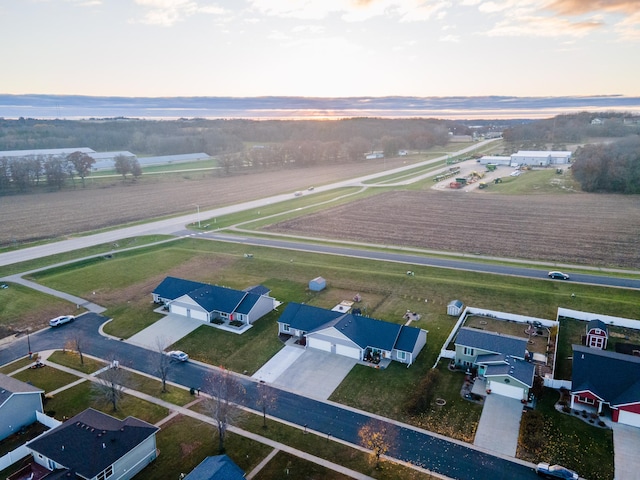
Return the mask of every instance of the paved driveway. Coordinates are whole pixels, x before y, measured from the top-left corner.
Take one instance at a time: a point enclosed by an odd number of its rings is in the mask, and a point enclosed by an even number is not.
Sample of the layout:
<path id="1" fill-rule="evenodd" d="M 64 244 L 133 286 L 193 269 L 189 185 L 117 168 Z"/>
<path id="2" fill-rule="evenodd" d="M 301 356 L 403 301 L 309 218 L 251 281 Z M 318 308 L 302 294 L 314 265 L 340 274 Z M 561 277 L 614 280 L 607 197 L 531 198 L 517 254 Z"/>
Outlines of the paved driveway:
<path id="1" fill-rule="evenodd" d="M 182 316 L 172 315 L 168 315 L 148 327 L 129 338 L 126 342 L 156 351 L 158 350 L 158 340 L 160 339 L 164 348 L 176 342 L 196 329 L 200 326 L 204 324 L 202 321 Z"/>
<path id="2" fill-rule="evenodd" d="M 511 457 L 515 457 L 523 406 L 520 400 L 510 398 L 500 395 L 492 394 L 486 396 L 481 416 L 474 440 L 474 445 L 490 450 L 497 453 Z"/>
<path id="3" fill-rule="evenodd" d="M 325 400 L 331 395 L 357 362 L 353 359 L 338 355 L 313 349 L 305 349 L 288 345 L 252 376 L 257 378 L 305 396 Z"/>
<path id="4" fill-rule="evenodd" d="M 615 480 L 637 480 L 640 476 L 640 458 L 637 453 L 640 452 L 640 428 L 614 423 L 612 425 L 613 430 L 614 450 Z"/>

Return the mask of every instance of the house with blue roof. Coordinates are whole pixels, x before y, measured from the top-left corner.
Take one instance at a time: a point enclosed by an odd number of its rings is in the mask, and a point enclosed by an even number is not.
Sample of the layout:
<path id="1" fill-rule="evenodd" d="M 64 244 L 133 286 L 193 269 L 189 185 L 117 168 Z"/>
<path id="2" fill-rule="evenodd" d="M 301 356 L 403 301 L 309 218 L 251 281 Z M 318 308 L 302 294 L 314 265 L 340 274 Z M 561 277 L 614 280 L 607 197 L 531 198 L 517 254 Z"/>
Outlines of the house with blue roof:
<path id="1" fill-rule="evenodd" d="M 461 327 L 454 342 L 455 348 L 454 364 L 459 368 L 463 368 L 468 370 L 477 369 L 477 376 L 480 380 L 485 382 L 486 390 L 498 394 L 526 401 L 529 396 L 529 391 L 533 386 L 533 382 L 535 375 L 535 367 L 529 360 L 530 356 L 527 347 L 528 339 L 466 327 Z"/>
<path id="2" fill-rule="evenodd" d="M 369 360 L 376 363 L 384 359 L 392 360 L 411 365 L 426 344 L 427 330 L 383 321 L 367 317 L 325 309 L 298 303 L 289 303 L 278 320 L 279 334 L 295 337 L 308 348 L 313 348 L 353 358 L 359 361 Z"/>
<path id="3" fill-rule="evenodd" d="M 571 409 L 579 409 L 583 406 L 589 406 L 596 409 L 599 414 L 606 408 L 610 410 L 612 421 L 633 426 L 640 427 L 640 357 L 579 345 L 573 345 L 571 400 Z"/>
<path id="4" fill-rule="evenodd" d="M 245 478 L 245 474 L 243 470 L 235 464 L 231 458 L 226 455 L 207 456 L 197 467 L 195 467 L 190 473 L 184 477 L 184 480 L 241 480 Z"/>
<path id="5" fill-rule="evenodd" d="M 154 302 L 164 304 L 169 313 L 199 320 L 210 323 L 230 322 L 234 321 L 249 325 L 273 310 L 277 305 L 276 300 L 269 295 L 270 291 L 265 287 L 260 285 L 250 287 L 244 290 L 239 290 L 171 277 L 166 277 L 152 292 Z"/>

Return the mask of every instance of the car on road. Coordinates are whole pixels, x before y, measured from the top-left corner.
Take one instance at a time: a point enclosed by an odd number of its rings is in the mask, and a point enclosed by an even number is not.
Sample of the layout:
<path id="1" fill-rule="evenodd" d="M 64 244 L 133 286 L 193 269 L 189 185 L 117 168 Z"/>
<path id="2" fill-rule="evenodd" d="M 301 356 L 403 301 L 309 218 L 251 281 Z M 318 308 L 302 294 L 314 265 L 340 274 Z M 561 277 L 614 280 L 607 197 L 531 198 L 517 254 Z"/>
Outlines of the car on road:
<path id="1" fill-rule="evenodd" d="M 549 272 L 548 273 L 548 277 L 552 279 L 559 279 L 566 280 L 571 279 L 569 275 L 559 271 L 551 271 Z"/>
<path id="2" fill-rule="evenodd" d="M 73 321 L 76 318 L 72 315 L 62 315 L 64 316 L 59 316 L 50 320 L 48 324 L 52 327 L 57 327 Z"/>
<path id="3" fill-rule="evenodd" d="M 550 479 L 578 480 L 579 476 L 576 472 L 565 467 L 558 465 L 551 465 L 548 463 L 543 462 L 538 464 L 536 468 L 536 472 L 539 476 Z"/>
<path id="4" fill-rule="evenodd" d="M 167 352 L 167 355 L 173 360 L 182 362 L 186 362 L 189 358 L 188 354 L 182 351 L 178 350 L 173 350 L 175 351 L 171 351 Z"/>

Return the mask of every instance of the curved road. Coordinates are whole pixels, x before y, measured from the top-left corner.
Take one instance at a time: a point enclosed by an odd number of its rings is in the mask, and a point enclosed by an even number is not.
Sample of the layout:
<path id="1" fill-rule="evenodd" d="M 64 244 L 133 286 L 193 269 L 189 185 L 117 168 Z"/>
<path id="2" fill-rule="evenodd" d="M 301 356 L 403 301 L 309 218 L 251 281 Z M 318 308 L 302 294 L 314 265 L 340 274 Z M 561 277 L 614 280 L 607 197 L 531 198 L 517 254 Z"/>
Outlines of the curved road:
<path id="1" fill-rule="evenodd" d="M 453 479 L 466 480 L 484 479 L 503 480 L 530 480 L 537 478 L 530 464 L 516 460 L 497 457 L 465 443 L 454 441 L 397 422 L 388 422 L 388 427 L 395 432 L 396 440 L 389 456 L 408 462 Z M 86 353 L 102 359 L 117 358 L 122 365 L 157 377 L 157 357 L 158 353 L 120 341 L 101 336 L 98 329 L 107 318 L 89 312 L 79 317 L 74 323 L 58 328 L 47 328 L 31 335 L 29 341 L 34 352 L 59 348 L 79 333 Z M 277 406 L 267 411 L 270 415 L 293 423 L 319 433 L 354 444 L 359 444 L 358 430 L 372 418 L 364 412 L 342 407 L 333 403 L 314 400 L 286 391 L 274 388 L 278 399 Z M 197 388 L 205 384 L 205 378 L 212 368 L 194 362 L 178 363 L 170 370 L 169 380 L 189 388 Z M 25 355 L 28 349 L 26 337 L 0 348 L 0 365 Z M 260 412 L 256 402 L 256 382 L 247 376 L 237 375 L 247 390 L 244 405 Z"/>

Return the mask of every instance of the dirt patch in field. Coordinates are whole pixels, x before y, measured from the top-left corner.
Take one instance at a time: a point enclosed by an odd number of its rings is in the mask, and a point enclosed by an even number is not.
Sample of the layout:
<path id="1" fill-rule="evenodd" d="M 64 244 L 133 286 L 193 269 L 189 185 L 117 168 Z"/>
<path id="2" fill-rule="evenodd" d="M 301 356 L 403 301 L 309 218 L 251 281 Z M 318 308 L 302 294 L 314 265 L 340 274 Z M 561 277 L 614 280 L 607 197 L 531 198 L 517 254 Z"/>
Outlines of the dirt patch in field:
<path id="1" fill-rule="evenodd" d="M 207 172 L 199 172 L 165 175 L 143 175 L 137 183 L 124 183 L 116 178 L 109 186 L 92 187 L 90 176 L 87 181 L 88 187 L 49 193 L 39 193 L 0 197 L 0 246 L 59 237 L 151 218 L 196 211 L 196 203 L 202 209 L 225 206 L 274 195 L 320 185 L 341 179 L 351 178 L 407 164 L 407 159 L 386 159 L 350 164 L 308 168 L 302 168 L 232 176 L 221 176 Z M 419 161 L 425 158 L 417 158 L 413 161 Z"/>
<path id="2" fill-rule="evenodd" d="M 444 251 L 513 258 L 536 259 L 553 262 L 640 268 L 640 196 L 588 194 L 513 196 L 452 192 L 423 192 L 395 191 L 360 200 L 349 204 L 269 226 L 265 231 L 391 245 L 409 246 Z"/>

